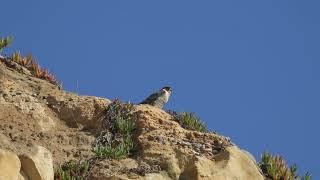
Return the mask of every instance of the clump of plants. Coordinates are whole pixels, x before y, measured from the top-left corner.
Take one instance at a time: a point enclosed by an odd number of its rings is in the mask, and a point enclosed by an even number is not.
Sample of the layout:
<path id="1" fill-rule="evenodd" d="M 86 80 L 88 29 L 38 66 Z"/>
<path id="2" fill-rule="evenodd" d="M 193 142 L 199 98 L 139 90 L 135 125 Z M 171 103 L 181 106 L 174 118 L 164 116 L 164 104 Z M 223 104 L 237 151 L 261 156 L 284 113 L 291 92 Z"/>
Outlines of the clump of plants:
<path id="1" fill-rule="evenodd" d="M 259 163 L 259 167 L 260 167 L 265 176 L 273 180 L 299 180 L 297 179 L 306 180 L 311 180 L 311 174 L 307 173 L 301 177 L 300 178 L 297 174 L 297 170 L 298 170 L 296 165 L 288 166 L 284 159 L 281 156 L 277 155 L 273 155 L 267 152 L 262 154 L 261 160 Z"/>
<path id="2" fill-rule="evenodd" d="M 37 61 L 31 56 L 33 55 L 29 55 L 25 57 L 21 56 L 20 52 L 14 52 L 10 59 L 20 65 L 28 69 L 32 74 L 32 75 L 36 77 L 47 81 L 55 85 L 59 85 L 58 81 L 57 80 L 54 75 L 51 74 L 47 69 L 41 68 Z"/>
<path id="3" fill-rule="evenodd" d="M 120 159 L 129 156 L 135 147 L 133 139 L 133 135 L 135 130 L 135 122 L 133 114 L 134 108 L 132 104 L 128 103 L 123 103 L 117 99 L 112 103 L 110 104 L 106 110 L 104 120 L 103 118 L 102 124 L 104 131 L 98 136 L 94 145 L 93 151 L 97 157 L 102 158 Z"/>
<path id="4" fill-rule="evenodd" d="M 60 166 L 55 173 L 55 180 L 86 180 L 89 174 L 89 163 L 85 161 L 83 162 L 70 161 Z"/>
<path id="5" fill-rule="evenodd" d="M 8 36 L 4 38 L 0 38 L 0 51 L 1 53 L 2 49 L 6 47 L 12 43 L 13 39 L 13 37 L 9 36 Z"/>
<path id="6" fill-rule="evenodd" d="M 182 127 L 186 129 L 191 130 L 202 132 L 208 132 L 208 129 L 206 124 L 197 116 L 193 113 L 187 112 L 178 113 L 174 111 L 170 110 L 168 111 L 166 111 L 174 117 L 175 121 L 177 121 Z"/>
<path id="7" fill-rule="evenodd" d="M 47 81 L 51 83 L 52 84 L 61 86 L 60 85 L 60 84 L 53 74 L 51 74 L 47 69 L 41 68 L 39 64 L 32 56 L 33 55 L 29 55 L 25 57 L 24 57 L 19 53 L 21 52 L 15 52 L 10 56 L 3 59 L 1 59 L 2 63 L 3 63 L 8 66 L 12 66 L 10 62 L 14 62 L 24 67 L 30 71 L 32 75 L 36 77 Z M 6 47 L 11 43 L 13 38 L 9 36 L 10 37 L 2 38 L 0 40 L 0 53 L 2 49 Z"/>

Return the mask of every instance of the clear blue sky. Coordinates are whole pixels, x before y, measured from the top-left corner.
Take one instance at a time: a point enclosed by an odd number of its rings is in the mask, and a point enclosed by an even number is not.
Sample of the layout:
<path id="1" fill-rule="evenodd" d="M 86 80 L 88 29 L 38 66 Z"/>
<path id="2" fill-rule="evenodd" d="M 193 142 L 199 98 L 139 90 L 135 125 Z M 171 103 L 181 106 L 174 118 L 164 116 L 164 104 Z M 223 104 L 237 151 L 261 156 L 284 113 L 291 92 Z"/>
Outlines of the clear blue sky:
<path id="1" fill-rule="evenodd" d="M 65 89 L 88 95 L 100 96 L 112 99 L 118 97 L 125 101 L 138 102 L 153 91 L 165 85 L 171 85 L 174 89 L 174 93 L 166 109 L 195 112 L 208 124 L 209 128 L 229 137 L 241 147 L 248 150 L 258 159 L 264 150 L 281 154 L 291 163 L 296 162 L 302 171 L 310 171 L 315 179 L 320 179 L 320 168 L 318 155 L 320 151 L 319 137 L 320 103 L 320 50 L 320 2 L 315 0 L 303 1 L 292 0 L 280 1 L 276 0 L 260 1 L 255 0 L 245 1 L 133 1 L 91 1 L 77 0 L 71 1 L 57 0 L 53 1 L 33 0 L 23 1 L 12 0 L 1 2 L 1 35 L 14 35 L 15 40 L 10 50 L 21 50 L 22 54 L 32 53 L 44 67 L 48 67 L 63 83 Z"/>

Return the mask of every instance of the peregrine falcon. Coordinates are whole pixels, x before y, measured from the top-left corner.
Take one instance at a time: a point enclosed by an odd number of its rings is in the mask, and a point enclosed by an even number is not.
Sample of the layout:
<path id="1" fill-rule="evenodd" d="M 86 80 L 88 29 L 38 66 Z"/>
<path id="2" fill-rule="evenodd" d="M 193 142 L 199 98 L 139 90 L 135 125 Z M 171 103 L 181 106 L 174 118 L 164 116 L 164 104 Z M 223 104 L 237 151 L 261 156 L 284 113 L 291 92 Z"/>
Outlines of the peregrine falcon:
<path id="1" fill-rule="evenodd" d="M 172 91 L 172 89 L 173 88 L 165 86 L 167 87 L 164 87 L 156 93 L 152 94 L 139 104 L 148 104 L 158 108 L 162 109 L 163 107 L 168 101 Z"/>

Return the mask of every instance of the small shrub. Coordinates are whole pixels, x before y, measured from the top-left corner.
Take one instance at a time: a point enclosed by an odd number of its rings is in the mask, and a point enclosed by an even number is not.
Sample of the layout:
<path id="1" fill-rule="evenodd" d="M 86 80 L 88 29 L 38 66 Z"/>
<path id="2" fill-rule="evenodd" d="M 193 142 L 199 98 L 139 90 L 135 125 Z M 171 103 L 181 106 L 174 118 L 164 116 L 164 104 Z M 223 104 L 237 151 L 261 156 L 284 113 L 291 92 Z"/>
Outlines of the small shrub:
<path id="1" fill-rule="evenodd" d="M 123 103 L 118 100 L 116 100 L 109 105 L 106 111 L 105 116 L 102 123 L 103 128 L 105 129 L 96 140 L 93 150 L 97 157 L 102 158 L 106 158 L 119 159 L 127 157 L 134 148 L 133 135 L 135 128 L 135 123 L 133 118 L 133 114 L 134 108 L 132 104 L 128 103 Z"/>
<path id="2" fill-rule="evenodd" d="M 99 146 L 94 149 L 94 153 L 95 153 L 97 157 L 102 158 L 120 159 L 125 158 L 129 155 L 130 152 L 133 148 L 133 142 L 131 138 L 129 138 L 125 141 L 120 143 L 115 146 L 110 145 L 100 146 Z"/>
<path id="3" fill-rule="evenodd" d="M 60 166 L 55 173 L 55 180 L 86 180 L 89 173 L 89 163 L 87 162 L 80 162 L 70 161 Z"/>
<path id="4" fill-rule="evenodd" d="M 0 40 L 0 51 L 1 53 L 2 49 L 6 47 L 12 43 L 13 39 L 13 37 L 9 36 L 8 37 L 2 38 Z"/>
<path id="5" fill-rule="evenodd" d="M 133 121 L 130 117 L 130 119 L 125 119 L 121 118 L 117 119 L 116 123 L 115 123 L 117 131 L 125 137 L 130 137 L 135 128 L 135 126 L 134 119 Z"/>
<path id="6" fill-rule="evenodd" d="M 281 156 L 277 155 L 273 155 L 269 153 L 264 153 L 261 158 L 261 161 L 259 162 L 259 166 L 266 177 L 270 178 L 273 180 L 294 180 L 298 179 L 307 180 L 311 180 L 311 176 L 308 172 L 303 176 L 300 179 L 297 173 L 297 166 L 293 165 L 289 167 L 285 161 Z"/>
<path id="7" fill-rule="evenodd" d="M 191 130 L 202 132 L 208 132 L 208 129 L 205 123 L 198 117 L 193 113 L 186 112 L 178 113 L 174 111 L 170 110 L 167 112 L 172 115 L 175 119 L 182 127 L 186 129 Z"/>

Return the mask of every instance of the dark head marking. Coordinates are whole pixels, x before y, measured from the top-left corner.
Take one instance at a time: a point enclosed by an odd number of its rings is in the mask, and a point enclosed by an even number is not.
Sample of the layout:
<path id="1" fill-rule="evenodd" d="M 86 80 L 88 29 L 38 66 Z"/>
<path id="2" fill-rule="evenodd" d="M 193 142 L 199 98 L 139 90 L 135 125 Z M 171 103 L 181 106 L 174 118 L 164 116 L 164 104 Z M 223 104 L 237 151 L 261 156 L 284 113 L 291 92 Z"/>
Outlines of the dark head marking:
<path id="1" fill-rule="evenodd" d="M 172 91 L 172 88 L 168 86 L 161 88 L 163 89 L 170 92 Z"/>

